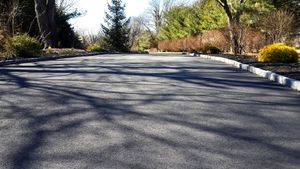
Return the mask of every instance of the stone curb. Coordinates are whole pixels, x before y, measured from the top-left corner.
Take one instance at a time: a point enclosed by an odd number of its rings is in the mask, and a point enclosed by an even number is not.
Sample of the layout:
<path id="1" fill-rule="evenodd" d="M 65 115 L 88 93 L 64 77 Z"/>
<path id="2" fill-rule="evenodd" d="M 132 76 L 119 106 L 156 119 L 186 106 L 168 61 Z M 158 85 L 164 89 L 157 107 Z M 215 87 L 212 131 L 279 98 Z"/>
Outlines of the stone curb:
<path id="1" fill-rule="evenodd" d="M 300 81 L 290 78 L 277 74 L 273 72 L 264 70 L 250 65 L 241 63 L 230 59 L 219 57 L 212 56 L 199 54 L 189 54 L 187 55 L 194 56 L 199 56 L 202 58 L 218 61 L 226 63 L 232 65 L 237 68 L 248 71 L 261 77 L 263 77 L 276 82 L 280 84 L 288 87 L 295 90 L 300 91 Z"/>
<path id="2" fill-rule="evenodd" d="M 89 56 L 104 54 L 107 54 L 105 53 L 83 53 L 81 54 L 68 54 L 62 55 L 50 56 L 46 56 L 31 58 L 25 58 L 13 60 L 8 60 L 0 61 L 0 66 L 4 66 L 14 64 L 28 63 L 33 62 L 43 61 L 54 60 L 66 58 L 78 57 Z"/>

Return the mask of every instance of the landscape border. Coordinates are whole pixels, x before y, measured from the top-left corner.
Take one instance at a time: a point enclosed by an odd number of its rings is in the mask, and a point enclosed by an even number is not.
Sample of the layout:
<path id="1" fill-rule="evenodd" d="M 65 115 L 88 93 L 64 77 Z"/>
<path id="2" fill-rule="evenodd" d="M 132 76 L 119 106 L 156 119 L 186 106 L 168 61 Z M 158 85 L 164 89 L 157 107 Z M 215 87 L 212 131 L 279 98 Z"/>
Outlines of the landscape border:
<path id="1" fill-rule="evenodd" d="M 237 61 L 221 57 L 212 56 L 203 54 L 190 53 L 189 56 L 197 56 L 206 59 L 208 59 L 225 63 L 233 66 L 239 69 L 247 71 L 257 75 L 260 77 L 262 77 L 270 80 L 276 82 L 281 85 L 286 86 L 297 91 L 300 91 L 300 81 L 284 76 L 277 74 L 271 71 L 264 70 L 250 65 L 241 63 Z"/>
<path id="2" fill-rule="evenodd" d="M 13 64 L 30 63 L 32 62 L 45 61 L 61 59 L 66 58 L 78 57 L 91 56 L 104 54 L 108 54 L 106 53 L 102 53 L 96 52 L 94 53 L 86 53 L 70 54 L 66 54 L 50 56 L 44 56 L 29 58 L 24 58 L 9 60 L 0 60 L 0 67 L 3 66 L 5 66 Z"/>

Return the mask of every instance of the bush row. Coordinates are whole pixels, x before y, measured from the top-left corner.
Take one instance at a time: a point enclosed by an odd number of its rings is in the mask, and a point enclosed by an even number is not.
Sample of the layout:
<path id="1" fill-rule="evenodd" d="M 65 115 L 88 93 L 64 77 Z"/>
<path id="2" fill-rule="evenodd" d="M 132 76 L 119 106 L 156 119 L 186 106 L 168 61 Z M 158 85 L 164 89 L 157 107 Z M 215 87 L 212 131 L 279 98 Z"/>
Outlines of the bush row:
<path id="1" fill-rule="evenodd" d="M 167 40 L 159 42 L 159 49 L 163 51 L 176 52 L 199 52 L 211 54 L 216 54 L 229 51 L 230 47 L 230 43 L 229 38 L 228 31 L 224 29 L 218 30 L 213 30 L 205 32 L 200 35 L 192 37 L 188 37 L 179 39 Z M 290 63 L 294 63 L 298 62 L 299 57 L 297 52 L 295 48 L 287 46 L 282 43 L 278 43 L 270 45 L 265 46 L 266 42 L 265 43 L 263 36 L 259 32 L 252 28 L 248 28 L 243 30 L 244 35 L 241 41 L 245 52 L 254 53 L 258 53 L 258 62 L 267 62 Z"/>
<path id="2" fill-rule="evenodd" d="M 228 42 L 224 42 L 225 38 L 220 32 L 216 31 L 211 31 L 201 36 L 199 36 L 177 40 L 171 40 L 167 42 L 160 42 L 160 48 L 169 47 L 170 51 L 189 51 L 193 52 L 197 51 L 201 51 L 204 53 L 213 54 L 217 54 L 225 51 L 228 46 Z M 9 38 L 4 42 L 0 33 L 0 42 L 4 44 L 4 48 L 6 52 L 6 56 L 11 58 L 16 57 L 32 57 L 38 55 L 42 53 L 42 49 L 41 45 L 37 39 L 29 36 L 28 34 L 19 35 Z M 298 62 L 298 54 L 295 48 L 287 46 L 282 43 L 275 43 L 277 44 L 268 45 L 263 48 L 259 50 L 258 61 L 263 62 L 293 63 Z M 101 52 L 102 50 L 100 46 L 96 44 L 92 44 L 86 49 L 90 52 Z M 63 49 L 62 52 L 65 53 L 74 53 L 74 49 Z M 55 53 L 55 51 L 51 49 L 47 49 L 46 53 Z M 215 37 L 209 35 L 217 35 Z M 208 36 L 213 38 L 207 38 Z"/>
<path id="3" fill-rule="evenodd" d="M 197 52 L 203 51 L 204 47 L 209 45 L 210 46 L 214 46 L 218 48 L 222 51 L 229 51 L 230 49 L 230 38 L 228 29 L 220 29 L 216 30 L 213 30 L 207 31 L 203 33 L 200 35 L 194 36 L 178 39 L 166 40 L 159 42 L 159 44 L 158 48 L 163 51 L 178 52 L 186 51 L 188 52 L 199 51 Z M 248 27 L 241 30 L 240 30 L 243 35 L 243 37 L 241 40 L 243 46 L 244 52 L 249 53 L 258 52 L 260 48 L 261 48 L 265 45 L 265 41 L 263 35 L 257 30 L 253 28 Z"/>
<path id="4" fill-rule="evenodd" d="M 7 59 L 20 57 L 25 58 L 37 56 L 41 54 L 49 55 L 66 54 L 81 53 L 85 51 L 71 48 L 59 49 L 52 49 L 50 46 L 48 49 L 44 50 L 43 51 L 42 46 L 40 43 L 37 39 L 26 34 L 17 35 L 12 37 L 6 37 L 3 32 L 0 31 L 0 59 L 3 58 Z M 99 52 L 103 51 L 101 47 L 99 45 L 95 44 L 90 44 L 87 48 L 88 53 L 89 52 Z"/>

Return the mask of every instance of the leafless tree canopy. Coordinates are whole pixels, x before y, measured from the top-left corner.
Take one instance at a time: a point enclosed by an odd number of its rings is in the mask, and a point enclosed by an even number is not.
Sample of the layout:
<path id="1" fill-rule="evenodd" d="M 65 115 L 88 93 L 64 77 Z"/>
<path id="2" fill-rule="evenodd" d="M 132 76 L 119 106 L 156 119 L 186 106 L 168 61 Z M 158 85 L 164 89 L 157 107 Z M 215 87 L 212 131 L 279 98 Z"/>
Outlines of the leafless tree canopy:
<path id="1" fill-rule="evenodd" d="M 57 3 L 57 9 L 65 12 L 69 12 L 75 10 L 75 8 L 74 10 L 75 6 L 78 2 L 78 0 L 57 0 L 56 5 Z"/>
<path id="2" fill-rule="evenodd" d="M 270 42 L 274 43 L 275 42 L 281 42 L 285 41 L 294 30 L 293 29 L 294 19 L 294 15 L 286 11 L 280 10 L 281 11 L 277 11 L 265 16 L 262 21 L 262 27 L 263 31 L 267 34 L 270 40 Z"/>
<path id="3" fill-rule="evenodd" d="M 0 3 L 0 26 L 1 28 L 6 30 L 8 34 L 14 35 L 19 25 L 17 25 L 16 18 L 20 15 L 22 10 L 22 6 L 19 1 L 20 0 L 5 0 L 1 2 Z"/>
<path id="4" fill-rule="evenodd" d="M 158 34 L 161 27 L 164 21 L 164 16 L 169 10 L 176 2 L 176 0 L 150 0 L 149 5 L 149 9 L 148 9 L 151 16 L 152 20 L 151 22 L 155 24 L 154 25 L 155 33 Z"/>
<path id="5" fill-rule="evenodd" d="M 130 23 L 130 27 L 129 42 L 129 47 L 131 48 L 134 44 L 140 35 L 143 29 L 143 21 L 141 17 L 135 17 L 131 19 Z"/>

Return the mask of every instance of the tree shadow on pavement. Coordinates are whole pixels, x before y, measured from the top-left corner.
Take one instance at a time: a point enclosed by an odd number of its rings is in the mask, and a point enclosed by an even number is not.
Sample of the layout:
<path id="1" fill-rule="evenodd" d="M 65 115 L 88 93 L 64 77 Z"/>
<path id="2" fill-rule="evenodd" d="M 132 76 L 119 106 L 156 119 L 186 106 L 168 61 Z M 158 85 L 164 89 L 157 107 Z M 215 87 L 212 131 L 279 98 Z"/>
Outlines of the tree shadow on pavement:
<path id="1" fill-rule="evenodd" d="M 0 89 L 3 93 L 1 99 L 1 111 L 0 118 L 13 120 L 9 127 L 0 128 L 0 133 L 7 131 L 13 135 L 6 142 L 11 152 L 0 157 L 6 157 L 7 168 L 21 169 L 32 168 L 47 168 L 47 165 L 56 167 L 93 168 L 101 167 L 108 168 L 200 168 L 215 168 L 217 164 L 225 167 L 248 168 L 295 168 L 300 165 L 299 132 L 299 94 L 288 89 L 227 67 L 211 67 L 207 64 L 189 66 L 176 63 L 166 63 L 154 62 L 149 65 L 139 63 L 99 66 L 87 62 L 80 63 L 40 65 L 28 64 L 1 68 L 1 78 Z M 22 135 L 13 136 L 17 125 Z M 13 94 L 4 90 L 13 90 Z"/>

